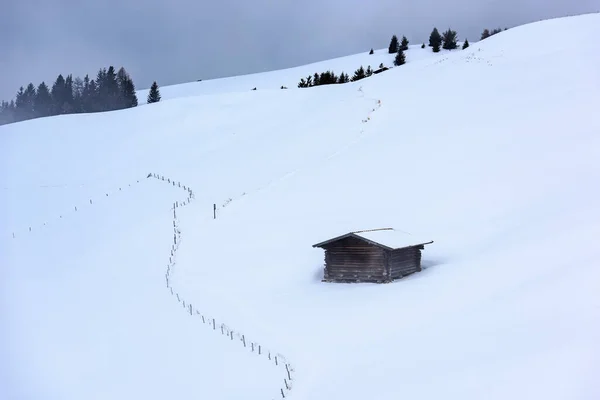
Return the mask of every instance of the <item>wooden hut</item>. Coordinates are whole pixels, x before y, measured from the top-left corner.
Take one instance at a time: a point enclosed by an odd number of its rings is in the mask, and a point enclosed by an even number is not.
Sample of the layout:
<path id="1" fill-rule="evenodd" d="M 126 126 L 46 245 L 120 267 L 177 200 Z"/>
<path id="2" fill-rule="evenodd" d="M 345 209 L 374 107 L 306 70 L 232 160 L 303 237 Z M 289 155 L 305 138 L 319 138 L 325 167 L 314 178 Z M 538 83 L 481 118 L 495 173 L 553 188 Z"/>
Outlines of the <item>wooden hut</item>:
<path id="1" fill-rule="evenodd" d="M 422 241 L 414 238 L 409 234 L 389 228 L 352 232 L 312 245 L 316 248 L 323 248 L 325 252 L 325 261 L 323 282 L 373 282 L 377 283 L 390 282 L 421 270 L 421 252 L 427 244 L 433 243 L 433 241 Z"/>

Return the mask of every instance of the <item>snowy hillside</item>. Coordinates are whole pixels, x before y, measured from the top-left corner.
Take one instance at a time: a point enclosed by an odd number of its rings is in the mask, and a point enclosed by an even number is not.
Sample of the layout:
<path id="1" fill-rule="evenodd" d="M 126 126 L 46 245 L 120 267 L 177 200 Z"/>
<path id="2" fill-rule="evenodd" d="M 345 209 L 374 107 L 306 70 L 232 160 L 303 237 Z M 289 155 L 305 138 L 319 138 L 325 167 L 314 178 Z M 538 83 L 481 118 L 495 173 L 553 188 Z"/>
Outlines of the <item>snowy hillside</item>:
<path id="1" fill-rule="evenodd" d="M 366 69 L 369 65 L 374 71 L 382 64 L 388 68 L 393 68 L 395 54 L 389 54 L 387 48 L 377 50 L 371 55 L 368 50 L 363 53 L 324 61 L 287 69 L 271 71 L 266 73 L 258 73 L 204 81 L 167 86 L 160 89 L 163 100 L 188 96 L 219 94 L 230 92 L 244 92 L 256 88 L 262 90 L 281 90 L 282 85 L 289 89 L 296 88 L 301 78 L 330 70 L 338 75 L 343 72 L 352 76 L 355 70 L 362 66 Z M 407 63 L 429 59 L 435 59 L 450 51 L 442 49 L 438 54 L 433 53 L 430 48 L 421 49 L 421 44 L 409 45 L 409 49 L 406 53 Z M 148 89 L 136 91 L 139 99 L 147 99 Z"/>
<path id="2" fill-rule="evenodd" d="M 162 88 L 164 102 L 109 113 L 43 118 L 0 127 L 0 209 L 1 320 L 0 347 L 0 399 L 278 399 L 434 399 L 599 399 L 600 362 L 600 195 L 600 119 L 600 55 L 596 41 L 600 28 L 600 13 L 534 23 L 510 29 L 465 49 L 436 55 L 416 47 L 407 51 L 407 64 L 355 83 L 297 89 L 299 78 L 330 68 L 350 73 L 371 59 L 391 66 L 393 56 L 380 51 L 287 70 Z M 311 245 L 351 231 L 388 226 L 435 242 L 423 250 L 423 271 L 388 285 L 322 283 L 323 252 Z"/>

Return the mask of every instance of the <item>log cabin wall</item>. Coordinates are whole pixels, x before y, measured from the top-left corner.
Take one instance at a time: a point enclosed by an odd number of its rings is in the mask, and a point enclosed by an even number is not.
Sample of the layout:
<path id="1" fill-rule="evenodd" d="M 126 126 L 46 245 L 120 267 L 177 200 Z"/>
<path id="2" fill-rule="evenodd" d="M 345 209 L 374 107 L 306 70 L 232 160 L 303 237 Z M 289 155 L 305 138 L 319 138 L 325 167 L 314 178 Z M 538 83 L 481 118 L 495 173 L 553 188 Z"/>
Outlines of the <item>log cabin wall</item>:
<path id="1" fill-rule="evenodd" d="M 390 269 L 391 279 L 398 279 L 410 274 L 421 271 L 421 252 L 422 246 L 411 247 L 402 249 L 398 249 L 391 252 L 390 263 Z"/>
<path id="2" fill-rule="evenodd" d="M 386 266 L 386 251 L 381 248 L 352 237 L 351 237 L 328 244 L 324 246 L 325 254 L 325 267 L 324 280 L 334 282 L 381 282 L 389 280 L 389 275 Z"/>

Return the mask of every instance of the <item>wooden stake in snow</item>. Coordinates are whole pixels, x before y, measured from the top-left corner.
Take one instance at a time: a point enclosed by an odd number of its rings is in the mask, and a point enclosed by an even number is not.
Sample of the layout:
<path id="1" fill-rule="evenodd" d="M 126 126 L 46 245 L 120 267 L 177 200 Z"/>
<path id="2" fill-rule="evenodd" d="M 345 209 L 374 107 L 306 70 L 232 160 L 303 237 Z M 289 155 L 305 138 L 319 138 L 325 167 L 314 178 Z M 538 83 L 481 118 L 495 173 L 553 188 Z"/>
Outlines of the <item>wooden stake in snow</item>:
<path id="1" fill-rule="evenodd" d="M 216 219 L 216 204 L 213 205 L 214 219 Z"/>

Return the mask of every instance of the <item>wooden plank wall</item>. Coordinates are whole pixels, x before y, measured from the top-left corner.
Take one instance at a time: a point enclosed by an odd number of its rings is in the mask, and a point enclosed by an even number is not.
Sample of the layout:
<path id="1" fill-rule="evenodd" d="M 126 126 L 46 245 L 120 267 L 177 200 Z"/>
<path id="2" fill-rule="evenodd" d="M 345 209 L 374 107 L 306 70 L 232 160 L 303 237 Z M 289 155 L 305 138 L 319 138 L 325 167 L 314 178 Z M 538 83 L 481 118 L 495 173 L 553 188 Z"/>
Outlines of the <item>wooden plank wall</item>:
<path id="1" fill-rule="evenodd" d="M 397 279 L 415 272 L 421 271 L 421 251 L 419 247 L 410 247 L 410 248 L 394 250 L 391 254 L 390 262 L 391 276 L 392 279 Z"/>
<path id="2" fill-rule="evenodd" d="M 332 243 L 325 248 L 325 261 L 326 263 L 324 281 L 347 282 L 382 282 L 388 280 L 388 274 L 385 267 L 386 257 L 386 253 L 384 249 L 369 244 L 354 238 L 347 238 L 340 241 Z"/>

